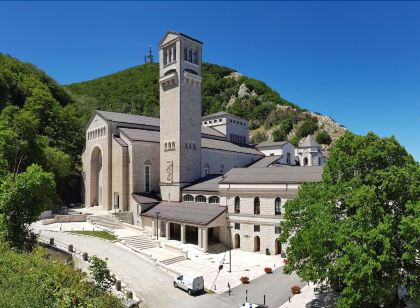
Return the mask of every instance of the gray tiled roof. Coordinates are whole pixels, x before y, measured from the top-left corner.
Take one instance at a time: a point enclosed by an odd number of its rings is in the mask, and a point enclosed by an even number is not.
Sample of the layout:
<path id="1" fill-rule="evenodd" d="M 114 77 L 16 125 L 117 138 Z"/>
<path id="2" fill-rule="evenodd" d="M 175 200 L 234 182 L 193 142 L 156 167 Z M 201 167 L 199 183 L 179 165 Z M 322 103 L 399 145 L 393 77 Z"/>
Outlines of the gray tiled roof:
<path id="1" fill-rule="evenodd" d="M 128 146 L 120 137 L 114 136 L 113 138 L 120 146 L 124 147 L 128 147 Z"/>
<path id="2" fill-rule="evenodd" d="M 183 191 L 213 191 L 218 192 L 219 190 L 219 182 L 222 178 L 222 176 L 214 175 L 209 175 L 202 178 L 188 187 L 183 188 Z"/>
<path id="3" fill-rule="evenodd" d="M 219 140 L 208 138 L 203 137 L 201 143 L 202 141 L 202 148 L 207 148 L 235 152 L 250 154 L 262 155 L 262 153 L 251 147 L 240 146 L 224 140 Z M 132 141 L 138 141 L 159 142 L 160 138 L 160 134 L 159 131 L 153 131 L 141 129 L 125 128 L 118 128 L 125 136 Z"/>
<path id="4" fill-rule="evenodd" d="M 238 184 L 273 184 L 292 183 L 315 182 L 321 181 L 323 168 L 322 166 L 279 166 L 281 167 L 265 168 L 234 168 L 229 171 L 220 182 L 221 184 L 225 183 Z"/>
<path id="5" fill-rule="evenodd" d="M 185 202 L 162 202 L 152 208 L 146 212 L 141 215 L 143 216 L 152 217 L 156 217 L 156 213 L 159 212 L 159 218 L 165 220 L 201 225 L 205 226 L 212 222 L 215 219 L 225 212 L 226 212 L 227 208 L 222 206 L 205 203 Z"/>
<path id="6" fill-rule="evenodd" d="M 151 194 L 141 193 L 131 193 L 132 196 L 136 201 L 137 202 L 141 204 L 158 203 L 160 202 L 155 195 Z"/>
<path id="7" fill-rule="evenodd" d="M 215 129 L 211 127 L 202 126 L 201 128 L 202 134 L 213 136 L 217 136 L 219 137 L 226 138 L 226 136 L 222 133 Z"/>
<path id="8" fill-rule="evenodd" d="M 205 119 L 215 117 L 219 117 L 228 115 L 232 115 L 226 112 L 215 112 L 217 113 L 210 114 L 202 117 L 202 119 Z"/>
<path id="9" fill-rule="evenodd" d="M 202 138 L 202 148 L 205 148 L 221 150 L 235 152 L 250 154 L 260 155 L 262 156 L 263 154 L 257 150 L 251 147 L 244 146 L 240 146 L 236 144 L 226 141 L 211 139 L 206 138 Z"/>
<path id="10" fill-rule="evenodd" d="M 308 135 L 304 140 L 299 146 L 300 148 L 309 147 L 320 147 L 319 143 L 314 139 L 312 135 Z"/>
<path id="11" fill-rule="evenodd" d="M 145 130 L 141 129 L 125 128 L 119 128 L 120 132 L 122 132 L 129 140 L 136 141 L 144 141 L 155 142 L 159 142 L 160 138 L 160 132 L 158 131 Z"/>
<path id="12" fill-rule="evenodd" d="M 135 115 L 123 113 L 113 112 L 103 111 L 97 110 L 96 112 L 106 120 L 116 122 L 122 123 L 135 124 L 153 126 L 159 126 L 159 119 L 157 118 Z"/>
<path id="13" fill-rule="evenodd" d="M 282 155 L 274 155 L 270 156 L 264 157 L 263 158 L 257 161 L 253 164 L 248 167 L 249 168 L 259 168 L 268 167 L 274 163 L 282 157 Z"/>
<path id="14" fill-rule="evenodd" d="M 266 142 L 262 142 L 256 145 L 256 148 L 267 147 L 278 146 L 282 146 L 290 142 L 288 141 L 271 142 L 264 141 Z"/>

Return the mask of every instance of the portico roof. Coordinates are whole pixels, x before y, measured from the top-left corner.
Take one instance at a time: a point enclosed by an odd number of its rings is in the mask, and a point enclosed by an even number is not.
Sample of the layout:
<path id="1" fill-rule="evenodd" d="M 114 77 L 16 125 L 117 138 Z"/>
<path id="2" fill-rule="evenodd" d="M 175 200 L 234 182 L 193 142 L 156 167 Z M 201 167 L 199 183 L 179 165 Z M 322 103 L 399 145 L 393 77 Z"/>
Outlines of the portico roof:
<path id="1" fill-rule="evenodd" d="M 218 217 L 227 211 L 227 207 L 206 203 L 184 202 L 164 202 L 160 203 L 141 215 L 142 216 L 150 217 L 155 218 L 157 213 L 159 212 L 159 219 L 177 222 L 204 226 L 208 225 Z"/>

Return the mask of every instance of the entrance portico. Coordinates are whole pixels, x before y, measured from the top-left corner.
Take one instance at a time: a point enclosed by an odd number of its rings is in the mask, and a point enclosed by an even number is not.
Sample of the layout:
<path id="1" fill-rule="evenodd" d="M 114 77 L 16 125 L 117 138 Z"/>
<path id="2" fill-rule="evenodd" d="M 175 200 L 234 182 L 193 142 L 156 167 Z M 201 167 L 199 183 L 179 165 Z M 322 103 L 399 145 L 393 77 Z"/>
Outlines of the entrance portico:
<path id="1" fill-rule="evenodd" d="M 158 228 L 159 236 L 163 235 L 169 240 L 176 240 L 182 243 L 187 243 L 196 245 L 205 252 L 207 252 L 209 244 L 221 242 L 227 243 L 229 238 L 226 231 L 226 219 L 225 215 L 226 211 L 226 207 L 221 206 L 188 202 L 162 202 L 146 212 L 142 214 L 143 219 L 152 219 L 152 234 L 156 237 L 156 213 L 159 212 L 159 223 L 162 228 Z"/>

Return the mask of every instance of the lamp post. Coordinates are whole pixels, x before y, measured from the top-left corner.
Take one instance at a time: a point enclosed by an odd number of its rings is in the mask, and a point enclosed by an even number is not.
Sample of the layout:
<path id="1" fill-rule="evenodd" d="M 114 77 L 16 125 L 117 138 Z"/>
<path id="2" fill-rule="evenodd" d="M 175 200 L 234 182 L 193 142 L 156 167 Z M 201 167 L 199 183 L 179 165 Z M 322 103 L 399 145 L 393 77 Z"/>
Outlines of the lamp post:
<path id="1" fill-rule="evenodd" d="M 230 226 L 227 226 L 230 238 L 229 260 L 229 273 L 231 273 L 231 269 L 232 261 L 231 257 L 232 245 L 232 235 L 231 237 L 232 233 L 231 230 L 233 227 L 229 225 Z"/>
<path id="2" fill-rule="evenodd" d="M 159 220 L 158 220 L 160 212 L 156 212 L 156 231 L 157 241 L 159 237 Z"/>

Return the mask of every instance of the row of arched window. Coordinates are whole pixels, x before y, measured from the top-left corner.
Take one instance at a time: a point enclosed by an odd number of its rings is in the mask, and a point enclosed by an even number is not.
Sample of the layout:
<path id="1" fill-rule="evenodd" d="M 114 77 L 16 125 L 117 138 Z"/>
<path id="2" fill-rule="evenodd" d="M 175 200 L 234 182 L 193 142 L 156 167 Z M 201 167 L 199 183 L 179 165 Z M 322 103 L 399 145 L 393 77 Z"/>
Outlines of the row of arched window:
<path id="1" fill-rule="evenodd" d="M 280 197 L 276 197 L 274 203 L 274 209 L 275 215 L 281 215 L 281 199 Z M 260 214 L 260 199 L 259 197 L 255 197 L 254 200 L 254 214 Z M 236 213 L 240 213 L 240 197 L 238 196 L 236 196 L 234 200 L 234 212 Z"/>
<path id="2" fill-rule="evenodd" d="M 165 151 L 171 150 L 175 150 L 175 141 L 169 141 L 164 143 L 164 147 Z"/>
<path id="3" fill-rule="evenodd" d="M 184 195 L 183 197 L 183 201 L 190 202 L 195 202 L 193 201 L 200 203 L 207 203 L 207 199 L 205 196 L 201 195 L 197 195 L 195 198 L 191 195 Z M 214 204 L 219 204 L 220 202 L 220 198 L 217 196 L 211 196 L 208 198 L 208 202 Z"/>
<path id="4" fill-rule="evenodd" d="M 106 127 L 100 127 L 102 128 L 98 128 L 89 132 L 88 131 L 87 138 L 88 140 L 92 140 L 104 137 L 106 134 Z"/>

